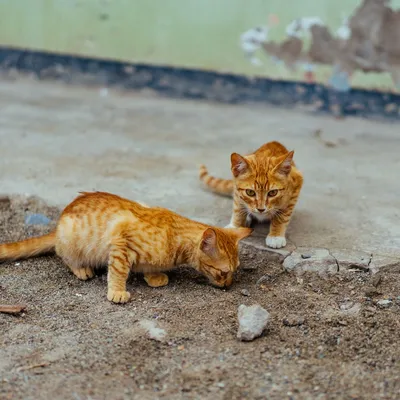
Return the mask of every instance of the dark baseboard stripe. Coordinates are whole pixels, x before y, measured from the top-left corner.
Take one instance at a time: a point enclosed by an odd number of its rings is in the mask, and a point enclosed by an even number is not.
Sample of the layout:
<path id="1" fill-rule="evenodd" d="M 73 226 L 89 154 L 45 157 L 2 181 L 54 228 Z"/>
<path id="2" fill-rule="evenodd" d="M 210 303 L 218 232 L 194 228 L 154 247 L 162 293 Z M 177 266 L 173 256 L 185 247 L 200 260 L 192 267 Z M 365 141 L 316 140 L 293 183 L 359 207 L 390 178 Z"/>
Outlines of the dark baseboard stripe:
<path id="1" fill-rule="evenodd" d="M 307 106 L 308 111 L 331 113 L 338 117 L 352 115 L 370 118 L 400 119 L 400 95 L 369 90 L 353 89 L 347 92 L 339 92 L 323 85 L 289 81 L 280 81 L 263 78 L 250 78 L 243 76 L 180 68 L 124 63 L 49 53 L 0 48 L 0 69 L 4 72 L 15 70 L 33 73 L 40 79 L 56 79 L 64 82 L 123 87 L 127 89 L 138 89 L 150 88 L 164 95 L 176 98 L 205 99 L 227 103 L 239 103 L 260 102 L 285 107 Z"/>

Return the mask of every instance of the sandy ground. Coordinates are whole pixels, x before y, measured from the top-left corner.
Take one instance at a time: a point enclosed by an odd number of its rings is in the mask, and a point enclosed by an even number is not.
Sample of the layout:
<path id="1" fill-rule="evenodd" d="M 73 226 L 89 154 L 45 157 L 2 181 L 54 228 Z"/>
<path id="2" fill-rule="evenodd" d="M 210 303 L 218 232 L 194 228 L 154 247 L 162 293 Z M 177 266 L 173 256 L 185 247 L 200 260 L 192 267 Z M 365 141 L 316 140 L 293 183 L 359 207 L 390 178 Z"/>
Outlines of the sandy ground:
<path id="1" fill-rule="evenodd" d="M 0 315 L 0 399 L 12 399 L 225 399 L 397 399 L 400 388 L 400 347 L 397 342 L 400 325 L 400 280 L 395 268 L 371 276 L 369 271 L 351 268 L 334 275 L 307 274 L 300 277 L 283 271 L 281 264 L 273 262 L 266 251 L 260 251 L 249 245 L 241 250 L 242 268 L 231 290 L 217 290 L 188 268 L 172 272 L 168 288 L 148 289 L 141 276 L 132 276 L 129 284 L 133 299 L 126 306 L 111 305 L 106 299 L 106 275 L 102 273 L 88 283 L 79 282 L 54 256 L 0 265 L 0 303 L 25 303 L 28 310 L 21 316 Z M 351 119 L 342 120 L 261 106 L 237 106 L 163 99 L 148 93 L 137 94 L 19 80 L 0 84 L 0 193 L 37 194 L 52 205 L 64 206 L 81 190 L 103 190 L 166 207 L 211 224 L 224 225 L 229 221 L 231 201 L 203 191 L 197 179 L 197 164 L 206 163 L 213 174 L 229 177 L 229 153 L 252 151 L 266 141 L 277 139 L 296 151 L 296 162 L 305 175 L 305 185 L 289 231 L 289 239 L 296 246 L 363 251 L 391 261 L 400 259 L 400 187 L 397 176 L 400 165 L 398 125 Z M 47 229 L 23 225 L 27 212 L 41 212 L 55 220 L 59 210 L 34 199 L 20 198 L 0 204 L 0 242 L 36 235 Z M 248 344 L 236 340 L 238 305 L 259 303 L 272 314 L 266 335 Z M 151 320 L 167 331 L 167 338 L 160 342 L 149 339 L 139 326 L 142 320 Z M 376 301 L 391 298 L 390 307 L 382 308 Z M 301 325 L 287 326 L 284 319 L 305 321 Z M 251 296 L 242 295 L 245 288 Z"/>
<path id="2" fill-rule="evenodd" d="M 373 276 L 364 272 L 347 272 L 323 277 L 313 274 L 299 276 L 283 272 L 281 265 L 268 261 L 262 253 L 245 246 L 241 251 L 242 268 L 230 290 L 214 289 L 192 270 L 183 269 L 170 273 L 170 286 L 158 289 L 147 288 L 141 276 L 132 276 L 128 285 L 134 299 L 123 307 L 106 301 L 106 276 L 103 272 L 89 282 L 82 282 L 75 278 L 56 257 L 44 257 L 0 266 L 0 303 L 23 303 L 28 307 L 22 316 L 0 315 L 0 399 L 9 399 L 221 399 L 397 399 L 400 388 L 400 348 L 398 340 L 400 325 L 400 282 L 398 273 L 387 272 Z M 59 212 L 37 200 L 20 198 L 0 206 L 0 242 L 41 234 L 48 229 L 23 225 L 27 212 L 42 212 L 55 219 Z M 265 335 L 248 344 L 236 340 L 237 323 L 237 307 L 241 304 L 251 305 L 258 302 L 270 312 L 271 320 Z M 167 332 L 167 337 L 160 342 L 149 339 L 139 326 L 141 320 L 151 320 Z M 381 308 L 376 302 L 381 299 L 392 299 L 391 307 Z M 243 288 L 249 292 L 249 297 L 242 294 Z M 285 319 L 296 326 L 287 326 Z"/>

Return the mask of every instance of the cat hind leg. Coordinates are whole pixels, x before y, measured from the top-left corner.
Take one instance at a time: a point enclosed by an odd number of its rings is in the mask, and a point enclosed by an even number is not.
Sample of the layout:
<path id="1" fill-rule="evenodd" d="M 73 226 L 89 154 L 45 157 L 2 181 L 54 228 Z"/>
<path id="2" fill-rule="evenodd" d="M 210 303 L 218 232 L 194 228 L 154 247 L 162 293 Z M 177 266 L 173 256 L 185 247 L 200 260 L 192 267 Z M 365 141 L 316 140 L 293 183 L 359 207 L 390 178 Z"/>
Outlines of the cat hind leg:
<path id="1" fill-rule="evenodd" d="M 144 278 L 149 287 L 160 287 L 168 285 L 169 279 L 167 274 L 159 272 L 161 273 L 146 273 L 144 274 Z"/>

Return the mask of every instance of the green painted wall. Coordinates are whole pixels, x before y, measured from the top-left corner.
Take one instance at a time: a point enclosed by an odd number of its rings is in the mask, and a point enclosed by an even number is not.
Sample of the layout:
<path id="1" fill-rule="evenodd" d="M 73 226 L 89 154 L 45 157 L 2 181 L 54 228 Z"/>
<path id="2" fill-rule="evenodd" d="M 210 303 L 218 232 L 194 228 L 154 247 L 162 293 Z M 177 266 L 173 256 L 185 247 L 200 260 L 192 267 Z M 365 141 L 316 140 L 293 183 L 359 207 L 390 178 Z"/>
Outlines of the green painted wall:
<path id="1" fill-rule="evenodd" d="M 349 15 L 358 4 L 358 0 L 200 0 L 0 0 L 0 45 L 122 61 L 184 67 L 282 79 L 302 79 L 304 71 L 290 72 L 282 65 L 276 65 L 263 53 L 258 56 L 265 64 L 260 67 L 253 66 L 244 56 L 239 44 L 240 34 L 255 26 L 268 24 L 272 15 L 276 15 L 280 22 L 270 29 L 269 39 L 281 41 L 285 36 L 285 27 L 292 19 L 303 16 L 318 16 L 334 31 L 340 26 L 343 15 Z M 369 86 L 392 89 L 394 84 L 388 74 L 365 74 L 357 72 L 352 81 L 352 86 Z M 331 67 L 317 67 L 316 75 L 317 81 L 326 82 L 331 72 Z M 400 0 L 394 0 L 392 6 L 400 6 Z"/>

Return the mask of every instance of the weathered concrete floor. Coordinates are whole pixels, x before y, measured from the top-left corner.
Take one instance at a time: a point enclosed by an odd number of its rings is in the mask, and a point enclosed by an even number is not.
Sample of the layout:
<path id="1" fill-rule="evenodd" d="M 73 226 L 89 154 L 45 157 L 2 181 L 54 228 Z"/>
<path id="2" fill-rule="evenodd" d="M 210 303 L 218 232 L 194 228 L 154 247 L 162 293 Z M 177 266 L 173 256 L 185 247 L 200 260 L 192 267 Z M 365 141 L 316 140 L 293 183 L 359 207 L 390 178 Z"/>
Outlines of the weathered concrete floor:
<path id="1" fill-rule="evenodd" d="M 231 152 L 246 153 L 271 140 L 279 140 L 295 152 L 295 160 L 305 176 L 305 185 L 289 231 L 290 251 L 298 247 L 301 253 L 315 254 L 315 248 L 328 249 L 323 256 L 334 269 L 338 265 L 368 267 L 393 264 L 400 259 L 400 130 L 398 125 L 354 119 L 335 120 L 330 117 L 315 117 L 302 112 L 282 110 L 264 106 L 236 106 L 164 99 L 152 95 L 109 91 L 106 96 L 100 89 L 79 88 L 23 80 L 14 82 L 1 82 L 0 101 L 0 192 L 36 194 L 53 204 L 65 205 L 81 190 L 103 190 L 170 208 L 187 216 L 218 225 L 227 224 L 230 215 L 231 201 L 206 192 L 198 181 L 197 168 L 200 163 L 207 164 L 211 173 L 223 177 L 230 177 L 229 158 Z M 296 257 L 285 259 L 288 269 L 301 262 L 311 265 L 314 258 L 304 260 Z M 256 236 L 252 242 L 264 249 L 263 239 Z M 322 140 L 314 135 L 319 129 L 322 133 Z"/>

